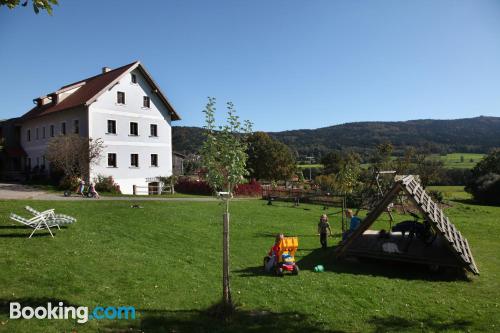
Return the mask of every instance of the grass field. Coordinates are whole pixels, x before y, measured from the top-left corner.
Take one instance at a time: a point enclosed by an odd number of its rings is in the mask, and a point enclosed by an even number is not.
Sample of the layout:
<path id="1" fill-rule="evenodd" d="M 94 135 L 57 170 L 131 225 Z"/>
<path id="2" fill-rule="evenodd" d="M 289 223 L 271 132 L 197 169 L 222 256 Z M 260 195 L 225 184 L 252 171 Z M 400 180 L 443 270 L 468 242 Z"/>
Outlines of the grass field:
<path id="1" fill-rule="evenodd" d="M 428 272 L 426 267 L 380 263 L 335 262 L 332 258 L 332 250 L 320 250 L 315 228 L 323 207 L 303 205 L 294 209 L 290 204 L 277 202 L 272 207 L 259 200 L 233 202 L 231 231 L 232 285 L 233 297 L 239 308 L 234 320 L 227 326 L 206 315 L 205 310 L 219 300 L 221 287 L 221 205 L 214 202 L 142 202 L 143 209 L 132 209 L 129 202 L 115 201 L 46 202 L 40 201 L 0 201 L 0 332 L 236 332 L 278 331 L 283 332 L 403 332 L 444 331 L 453 332 L 476 331 L 492 332 L 500 330 L 500 279 L 499 207 L 476 206 L 457 203 L 447 211 L 451 219 L 468 239 L 482 275 L 468 280 Z M 72 320 L 8 320 L 10 301 L 34 306 L 62 301 L 69 304 L 93 307 L 100 305 L 129 305 L 137 307 L 137 320 L 95 321 L 79 324 Z M 23 213 L 26 203 L 40 210 L 51 207 L 79 218 L 77 223 L 59 231 L 54 239 L 42 233 L 27 240 L 28 230 L 13 224 L 8 219 L 8 212 Z M 299 276 L 274 277 L 262 274 L 261 263 L 277 232 L 298 236 L 300 242 L 297 257 L 302 270 Z M 330 240 L 331 245 L 339 240 L 340 220 L 339 215 L 331 215 L 330 220 L 336 236 Z M 326 273 L 313 273 L 312 267 L 323 263 Z M 387 222 L 382 221 L 378 224 L 383 227 Z"/>
<path id="2" fill-rule="evenodd" d="M 300 169 L 319 168 L 323 168 L 323 165 L 321 164 L 299 164 L 296 166 Z"/>
<path id="3" fill-rule="evenodd" d="M 468 169 L 472 169 L 479 161 L 483 159 L 484 154 L 463 153 L 451 153 L 453 154 L 448 154 L 444 156 L 438 155 L 433 155 L 429 158 L 434 159 L 438 159 L 444 162 L 444 168 L 453 168 Z"/>
<path id="4" fill-rule="evenodd" d="M 484 158 L 485 154 L 463 153 L 453 153 L 445 155 L 430 155 L 429 159 L 437 160 L 441 160 L 444 164 L 444 168 L 448 168 L 453 169 L 453 168 L 460 169 L 472 169 L 478 162 Z M 298 167 L 300 169 L 317 168 L 321 168 L 324 166 L 321 164 L 299 164 Z M 360 166 L 365 169 L 369 168 L 372 165 L 369 163 L 364 163 Z M 393 159 L 397 159 L 394 156 Z"/>
<path id="5" fill-rule="evenodd" d="M 442 192 L 445 200 L 458 200 L 456 201 L 470 200 L 472 199 L 472 195 L 464 191 L 464 186 L 430 186 L 426 189 L 432 190 L 436 190 Z"/>

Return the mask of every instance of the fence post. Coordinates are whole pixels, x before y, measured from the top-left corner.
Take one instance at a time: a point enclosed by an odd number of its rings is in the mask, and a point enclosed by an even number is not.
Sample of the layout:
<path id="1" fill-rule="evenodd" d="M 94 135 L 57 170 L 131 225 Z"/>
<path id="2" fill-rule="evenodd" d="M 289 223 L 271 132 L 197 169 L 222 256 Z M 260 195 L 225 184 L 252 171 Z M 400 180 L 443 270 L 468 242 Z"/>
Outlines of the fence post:
<path id="1" fill-rule="evenodd" d="M 133 195 L 136 195 L 136 185 L 133 185 Z"/>

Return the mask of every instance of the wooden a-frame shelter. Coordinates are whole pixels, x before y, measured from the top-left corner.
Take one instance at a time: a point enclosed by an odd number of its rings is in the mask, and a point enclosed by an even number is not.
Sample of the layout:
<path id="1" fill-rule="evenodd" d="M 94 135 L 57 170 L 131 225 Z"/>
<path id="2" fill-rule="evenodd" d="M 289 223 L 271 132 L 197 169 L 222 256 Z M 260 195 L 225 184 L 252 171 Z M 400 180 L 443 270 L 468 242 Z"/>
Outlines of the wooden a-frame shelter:
<path id="1" fill-rule="evenodd" d="M 408 175 L 399 179 L 380 201 L 368 214 L 359 227 L 340 243 L 336 250 L 336 257 L 352 256 L 368 257 L 412 262 L 439 266 L 462 267 L 479 276 L 479 271 L 473 257 L 467 240 L 450 221 L 439 207 L 432 200 L 414 176 Z M 420 241 L 413 241 L 410 245 L 408 238 L 397 232 L 390 233 L 388 237 L 380 237 L 380 233 L 368 229 L 386 209 L 401 191 L 405 192 L 408 197 L 416 206 L 437 234 L 436 238 L 430 245 Z M 403 243 L 408 244 L 405 251 L 400 251 L 397 245 L 402 246 Z M 384 247 L 385 243 L 390 243 L 391 247 Z"/>

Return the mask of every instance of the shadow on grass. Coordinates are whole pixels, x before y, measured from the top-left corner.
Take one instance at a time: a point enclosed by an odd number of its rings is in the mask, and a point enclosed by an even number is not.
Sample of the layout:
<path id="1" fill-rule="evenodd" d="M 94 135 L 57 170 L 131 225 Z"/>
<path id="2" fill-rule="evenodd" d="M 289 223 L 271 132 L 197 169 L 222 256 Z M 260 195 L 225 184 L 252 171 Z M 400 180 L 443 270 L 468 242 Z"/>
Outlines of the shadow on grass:
<path id="1" fill-rule="evenodd" d="M 373 332 L 378 333 L 393 332 L 416 331 L 429 331 L 434 332 L 453 331 L 466 332 L 473 322 L 464 320 L 441 320 L 438 318 L 430 316 L 424 319 L 412 319 L 394 316 L 389 316 L 387 317 L 373 317 L 367 321 L 368 323 L 374 326 Z"/>
<path id="2" fill-rule="evenodd" d="M 479 202 L 473 199 L 460 199 L 456 198 L 458 199 L 450 199 L 450 201 L 459 203 L 467 205 L 479 206 L 494 207 L 499 207 L 500 205 L 498 204 L 493 203 L 489 203 Z"/>
<path id="3" fill-rule="evenodd" d="M 445 281 L 470 281 L 467 275 L 463 270 L 447 269 L 432 273 L 426 265 L 402 262 L 397 261 L 381 260 L 365 258 L 348 260 L 336 260 L 334 255 L 335 247 L 331 247 L 326 250 L 320 249 L 314 250 L 307 255 L 299 259 L 297 263 L 302 271 L 307 270 L 313 270 L 316 265 L 323 265 L 326 272 L 332 272 L 342 274 L 367 275 L 410 280 Z"/>
<path id="4" fill-rule="evenodd" d="M 270 233 L 272 232 L 259 232 L 254 234 L 254 237 L 259 238 L 265 237 L 268 238 L 272 238 L 270 245 L 270 248 L 273 244 L 272 243 L 275 239 L 278 233 L 279 232 Z M 319 236 L 314 234 L 296 234 L 290 235 L 286 234 L 285 236 L 294 236 L 302 238 L 305 237 L 314 237 L 318 238 L 318 243 L 319 241 Z"/>
<path id="5" fill-rule="evenodd" d="M 20 225 L 1 225 L 0 227 L 0 231 L 2 229 L 19 229 L 34 230 L 26 226 Z M 60 226 L 60 229 L 66 229 L 69 227 L 65 226 Z M 56 227 L 50 227 L 56 229 L 58 228 Z"/>
<path id="6" fill-rule="evenodd" d="M 204 311 L 198 310 L 172 310 L 172 311 L 148 309 L 138 309 L 137 312 L 140 316 L 140 322 L 114 322 L 105 328 L 104 332 L 197 332 L 201 333 L 206 332 L 272 332 L 283 332 L 334 333 L 343 331 L 327 329 L 319 323 L 312 322 L 306 315 L 296 312 L 275 313 L 266 311 L 250 311 L 236 310 L 231 319 L 227 322 L 210 315 L 210 308 Z"/>
<path id="7" fill-rule="evenodd" d="M 234 270 L 233 273 L 235 273 L 240 277 L 250 277 L 263 276 L 272 277 L 276 278 L 276 276 L 268 272 L 264 271 L 263 265 L 258 266 L 250 267 L 238 270 Z"/>
<path id="8" fill-rule="evenodd" d="M 30 229 L 26 229 L 30 232 L 28 233 L 14 233 L 4 234 L 0 234 L 0 238 L 29 238 L 30 233 L 31 233 Z M 49 232 L 45 232 L 43 233 L 37 233 L 33 234 L 31 238 L 40 237 L 47 237 L 51 238 L 51 234 Z M 56 236 L 56 232 L 54 231 L 52 231 L 52 233 L 55 237 Z"/>

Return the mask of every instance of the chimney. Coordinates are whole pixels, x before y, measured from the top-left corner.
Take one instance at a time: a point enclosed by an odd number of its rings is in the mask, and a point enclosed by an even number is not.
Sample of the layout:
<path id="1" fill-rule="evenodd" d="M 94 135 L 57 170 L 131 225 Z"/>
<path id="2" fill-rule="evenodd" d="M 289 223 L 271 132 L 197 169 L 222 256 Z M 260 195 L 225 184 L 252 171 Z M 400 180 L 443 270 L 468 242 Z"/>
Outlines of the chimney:
<path id="1" fill-rule="evenodd" d="M 108 72 L 112 69 L 109 67 L 102 67 L 102 72 L 103 74 Z"/>

